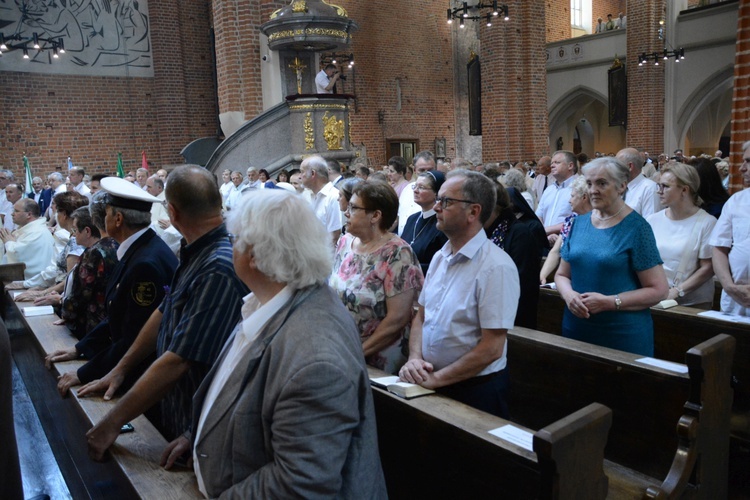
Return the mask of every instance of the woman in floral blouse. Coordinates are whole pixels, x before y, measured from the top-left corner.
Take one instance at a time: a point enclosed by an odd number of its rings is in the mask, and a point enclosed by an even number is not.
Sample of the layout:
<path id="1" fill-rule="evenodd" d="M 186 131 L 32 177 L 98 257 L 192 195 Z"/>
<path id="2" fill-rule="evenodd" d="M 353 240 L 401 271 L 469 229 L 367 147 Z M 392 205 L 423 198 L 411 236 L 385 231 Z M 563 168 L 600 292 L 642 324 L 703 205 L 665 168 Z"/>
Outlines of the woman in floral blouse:
<path id="1" fill-rule="evenodd" d="M 348 231 L 339 241 L 330 284 L 352 314 L 359 329 L 366 361 L 369 365 L 396 374 L 406 360 L 405 349 L 408 343 L 405 337 L 405 331 L 412 318 L 413 307 L 424 280 L 418 260 L 408 243 L 389 231 L 396 219 L 398 210 L 398 198 L 392 187 L 381 181 L 367 181 L 354 187 L 352 196 L 345 214 L 348 220 Z"/>
<path id="2" fill-rule="evenodd" d="M 114 239 L 109 237 L 101 238 L 101 232 L 92 221 L 88 206 L 76 210 L 72 215 L 73 227 L 78 243 L 86 248 L 66 283 L 65 290 L 60 302 L 62 319 L 58 323 L 64 323 L 71 331 L 74 336 L 81 339 L 106 317 L 105 298 L 107 285 L 111 274 L 118 262 L 116 252 L 119 245 Z"/>

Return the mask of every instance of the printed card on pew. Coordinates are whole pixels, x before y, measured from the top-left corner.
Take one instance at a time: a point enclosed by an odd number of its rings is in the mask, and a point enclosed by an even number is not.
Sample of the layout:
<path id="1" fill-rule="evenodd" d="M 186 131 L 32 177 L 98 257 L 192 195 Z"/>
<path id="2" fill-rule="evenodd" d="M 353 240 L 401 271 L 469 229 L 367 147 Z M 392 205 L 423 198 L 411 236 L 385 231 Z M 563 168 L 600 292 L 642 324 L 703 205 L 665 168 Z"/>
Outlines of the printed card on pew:
<path id="1" fill-rule="evenodd" d="M 50 315 L 54 314 L 54 310 L 52 306 L 31 306 L 22 308 L 25 317 L 30 317 L 46 315 Z"/>
<path id="2" fill-rule="evenodd" d="M 400 381 L 399 376 L 389 376 L 370 379 L 371 384 L 376 386 L 403 398 L 410 399 L 431 394 L 433 394 L 435 391 L 423 387 L 416 384 L 413 384 Z"/>

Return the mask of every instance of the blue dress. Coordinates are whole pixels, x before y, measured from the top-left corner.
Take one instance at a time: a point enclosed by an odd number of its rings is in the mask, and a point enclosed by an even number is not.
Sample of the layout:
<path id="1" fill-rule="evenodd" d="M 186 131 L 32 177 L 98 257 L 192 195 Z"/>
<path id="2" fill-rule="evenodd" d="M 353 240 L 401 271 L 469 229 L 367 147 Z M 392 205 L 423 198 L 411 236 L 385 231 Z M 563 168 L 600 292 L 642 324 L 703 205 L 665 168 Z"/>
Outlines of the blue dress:
<path id="1" fill-rule="evenodd" d="M 591 222 L 591 213 L 577 217 L 570 232 L 561 249 L 561 257 L 569 263 L 572 287 L 577 293 L 596 292 L 606 295 L 613 295 L 642 288 L 636 274 L 662 263 L 650 225 L 634 210 L 615 226 L 604 229 L 596 229 Z M 602 346 L 653 357 L 653 325 L 649 308 L 639 311 L 607 311 L 592 315 L 587 319 L 577 318 L 566 307 L 563 319 L 563 336 Z"/>

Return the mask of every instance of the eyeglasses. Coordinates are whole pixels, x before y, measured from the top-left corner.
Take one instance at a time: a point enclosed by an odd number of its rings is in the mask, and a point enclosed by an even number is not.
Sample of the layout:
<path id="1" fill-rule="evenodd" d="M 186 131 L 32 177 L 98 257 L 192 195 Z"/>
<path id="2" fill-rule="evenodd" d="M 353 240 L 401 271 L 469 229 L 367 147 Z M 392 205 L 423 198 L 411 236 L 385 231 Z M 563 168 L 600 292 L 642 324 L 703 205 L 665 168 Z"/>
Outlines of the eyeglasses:
<path id="1" fill-rule="evenodd" d="M 346 211 L 350 213 L 354 213 L 358 210 L 362 210 L 366 212 L 368 212 L 372 210 L 365 208 L 367 207 L 360 207 L 349 203 Z"/>
<path id="2" fill-rule="evenodd" d="M 437 197 L 434 204 L 438 205 L 439 203 L 441 209 L 445 209 L 455 202 L 459 202 L 463 203 L 474 204 L 478 202 L 447 197 Z"/>

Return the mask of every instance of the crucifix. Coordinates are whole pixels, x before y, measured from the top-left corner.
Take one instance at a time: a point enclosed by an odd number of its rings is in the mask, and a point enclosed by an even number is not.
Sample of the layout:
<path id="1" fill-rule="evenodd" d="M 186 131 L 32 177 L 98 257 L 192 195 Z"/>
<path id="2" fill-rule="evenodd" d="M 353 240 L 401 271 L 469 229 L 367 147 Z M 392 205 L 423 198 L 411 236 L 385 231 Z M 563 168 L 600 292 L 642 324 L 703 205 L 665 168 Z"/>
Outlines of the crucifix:
<path id="1" fill-rule="evenodd" d="M 302 74 L 304 70 L 308 67 L 300 61 L 298 57 L 295 56 L 293 63 L 288 66 L 296 72 L 297 84 L 297 93 L 302 95 Z"/>

